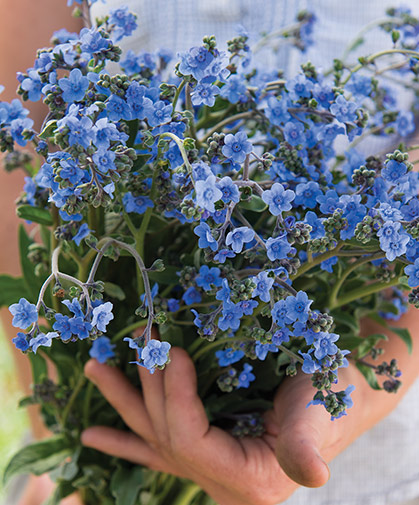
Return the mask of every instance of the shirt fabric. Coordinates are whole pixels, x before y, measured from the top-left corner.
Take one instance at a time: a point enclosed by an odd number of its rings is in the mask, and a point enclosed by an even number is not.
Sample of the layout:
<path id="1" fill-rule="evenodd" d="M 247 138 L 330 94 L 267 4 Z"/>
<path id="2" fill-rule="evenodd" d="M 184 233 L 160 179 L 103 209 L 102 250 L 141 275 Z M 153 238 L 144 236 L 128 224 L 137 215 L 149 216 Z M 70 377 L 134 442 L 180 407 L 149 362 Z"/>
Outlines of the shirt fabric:
<path id="1" fill-rule="evenodd" d="M 183 51 L 200 44 L 204 35 L 215 35 L 220 48 L 225 48 L 225 42 L 237 34 L 239 25 L 244 27 L 251 36 L 263 32 L 273 32 L 293 23 L 298 12 L 303 9 L 314 12 L 317 18 L 314 36 L 315 43 L 303 54 L 288 46 L 280 48 L 276 53 L 265 49 L 254 59 L 271 68 L 283 68 L 287 77 L 295 75 L 301 63 L 308 60 L 326 71 L 335 57 L 340 57 L 349 43 L 366 24 L 383 17 L 387 7 L 397 5 L 397 1 L 379 0 L 340 2 L 336 0 L 179 0 L 109 0 L 104 4 L 99 0 L 91 8 L 92 17 L 104 15 L 112 9 L 125 5 L 138 16 L 138 28 L 133 36 L 123 40 L 121 45 L 124 50 L 145 51 L 154 51 L 160 48 L 169 48 L 175 51 Z M 284 503 L 290 505 L 389 505 L 419 497 L 419 380 L 417 380 L 391 414 L 359 438 L 330 463 L 331 478 L 325 486 L 316 489 L 300 488 Z M 358 55 L 370 54 L 384 47 L 390 47 L 388 35 L 376 30 L 366 37 L 366 45 L 351 57 L 353 62 Z M 376 152 L 379 147 L 389 147 L 379 141 L 368 139 L 368 149 Z M 415 0 L 402 3 L 410 6 L 414 14 L 419 15 L 419 3 Z M 407 92 L 401 101 L 410 99 Z"/>

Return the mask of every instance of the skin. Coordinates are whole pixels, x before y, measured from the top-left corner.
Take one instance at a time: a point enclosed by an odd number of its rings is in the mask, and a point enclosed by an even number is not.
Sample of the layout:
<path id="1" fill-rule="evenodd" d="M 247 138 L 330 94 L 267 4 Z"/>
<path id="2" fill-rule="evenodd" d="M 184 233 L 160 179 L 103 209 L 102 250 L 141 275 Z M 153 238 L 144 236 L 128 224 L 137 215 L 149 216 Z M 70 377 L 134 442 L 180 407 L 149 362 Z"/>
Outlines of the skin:
<path id="1" fill-rule="evenodd" d="M 384 345 L 386 360 L 396 357 L 403 372 L 403 385 L 398 395 L 372 390 L 353 363 L 339 371 L 339 390 L 353 383 L 356 388 L 352 396 L 354 403 L 347 416 L 333 422 L 323 408 L 318 406 L 306 408 L 313 395 L 310 376 L 302 373 L 283 382 L 276 395 L 273 410 L 267 412 L 265 416 L 267 432 L 262 438 L 236 439 L 208 422 L 203 405 L 196 392 L 196 373 L 192 362 L 184 350 L 177 348 L 171 349 L 171 363 L 162 371 L 156 371 L 153 375 L 143 368 L 138 367 L 143 392 L 136 389 L 118 369 L 91 360 L 86 365 L 85 372 L 119 413 L 132 432 L 125 432 L 102 426 L 88 428 L 82 435 L 82 441 L 85 445 L 154 469 L 192 480 L 205 490 L 220 505 L 274 505 L 287 499 L 300 485 L 315 487 L 324 485 L 329 477 L 328 463 L 363 433 L 391 412 L 417 376 L 418 372 L 415 364 L 419 358 L 419 346 L 414 346 L 413 356 L 408 355 L 406 346 L 393 334 L 388 333 L 390 339 Z M 417 327 L 417 310 L 411 310 L 396 324 L 402 327 L 409 327 L 416 342 L 419 337 Z M 366 320 L 363 330 L 364 335 L 386 330 Z"/>

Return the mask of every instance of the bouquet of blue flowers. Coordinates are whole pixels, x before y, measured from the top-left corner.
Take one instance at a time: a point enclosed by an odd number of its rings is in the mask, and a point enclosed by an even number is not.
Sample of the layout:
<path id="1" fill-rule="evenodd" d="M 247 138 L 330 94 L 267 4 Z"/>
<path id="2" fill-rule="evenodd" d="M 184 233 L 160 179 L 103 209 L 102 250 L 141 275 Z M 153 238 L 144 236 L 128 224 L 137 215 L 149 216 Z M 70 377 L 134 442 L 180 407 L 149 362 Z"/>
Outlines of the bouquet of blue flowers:
<path id="1" fill-rule="evenodd" d="M 360 319 L 370 317 L 387 327 L 411 304 L 419 309 L 419 177 L 408 160 L 409 147 L 401 142 L 395 151 L 366 157 L 355 147 L 370 135 L 396 143 L 413 132 L 419 85 L 418 20 L 402 9 L 392 9 L 380 26 L 389 35 L 389 46 L 349 67 L 344 60 L 335 60 L 323 75 L 308 61 L 294 78 L 286 79 L 280 70 L 265 74 L 252 68 L 247 35 L 239 35 L 228 42 L 226 52 L 218 48 L 214 36 L 204 37 L 202 44 L 174 57 L 164 50 L 153 54 L 128 52 L 120 62 L 123 73 L 112 76 L 106 65 L 122 58 L 117 42 L 135 29 L 135 16 L 124 7 L 75 34 L 57 31 L 52 47 L 38 51 L 33 68 L 17 76 L 22 100 L 43 100 L 50 110 L 39 133 L 19 100 L 0 104 L 0 149 L 7 152 L 6 169 L 21 167 L 28 173 L 16 213 L 37 227 L 29 236 L 23 225 L 18 234 L 23 278 L 0 275 L 1 305 L 8 305 L 18 332 L 13 342 L 32 361 L 34 384 L 33 395 L 22 400 L 22 405 L 41 403 L 43 416 L 54 437 L 22 449 L 8 464 L 5 479 L 21 472 L 50 473 L 58 486 L 48 505 L 79 489 L 87 504 L 174 504 L 183 487 L 181 480 L 165 481 L 165 476 L 81 446 L 80 431 L 91 425 L 124 426 L 120 418 L 83 374 L 83 366 L 90 358 L 119 367 L 136 384 L 138 365 L 153 373 L 169 364 L 171 345 L 187 349 L 199 373 L 199 392 L 211 421 L 239 437 L 263 434 L 263 412 L 271 406 L 274 393 L 284 376 L 312 374 L 313 403 L 322 405 L 336 420 L 352 405 L 351 386 L 339 392 L 339 369 L 353 360 L 372 388 L 380 388 L 376 375 L 385 376 L 384 389 L 396 393 L 401 373 L 394 359 L 380 360 L 381 333 L 360 338 Z M 302 11 L 294 25 L 275 36 L 303 50 L 310 43 L 315 15 Z M 412 91 L 411 110 L 399 110 L 392 84 Z M 411 347 L 409 331 L 391 328 Z M 33 143 L 38 157 L 15 148 Z M 57 377 L 48 377 L 47 362 L 55 364 Z M 210 503 L 203 492 L 189 503 Z M 270 43 L 271 35 L 264 35 L 255 50 Z M 344 138 L 346 145 L 339 152 L 337 143 Z M 153 338 L 152 327 L 157 327 L 160 339 Z"/>

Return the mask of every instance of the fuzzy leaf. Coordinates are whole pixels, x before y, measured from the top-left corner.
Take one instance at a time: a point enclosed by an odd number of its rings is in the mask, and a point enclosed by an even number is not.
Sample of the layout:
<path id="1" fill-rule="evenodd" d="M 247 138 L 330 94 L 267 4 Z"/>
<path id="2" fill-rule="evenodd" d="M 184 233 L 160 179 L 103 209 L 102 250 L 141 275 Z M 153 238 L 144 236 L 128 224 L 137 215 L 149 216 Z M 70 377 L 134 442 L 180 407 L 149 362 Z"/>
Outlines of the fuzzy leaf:
<path id="1" fill-rule="evenodd" d="M 408 329 L 404 328 L 394 327 L 390 327 L 390 330 L 398 335 L 405 343 L 408 349 L 408 353 L 411 354 L 412 352 L 413 344 L 411 335 Z"/>
<path id="2" fill-rule="evenodd" d="M 364 376 L 371 387 L 376 390 L 380 390 L 382 389 L 379 384 L 377 380 L 376 375 L 373 369 L 366 365 L 357 362 L 356 365 L 357 367 Z"/>
<path id="3" fill-rule="evenodd" d="M 110 488 L 112 495 L 116 498 L 115 505 L 136 505 L 138 494 L 142 487 L 144 481 L 143 470 L 141 467 L 137 466 L 130 469 L 124 468 L 118 468 L 111 478 Z"/>
<path id="4" fill-rule="evenodd" d="M 240 202 L 240 207 L 246 210 L 250 210 L 251 211 L 260 213 L 267 209 L 268 206 L 259 196 L 253 195 L 250 201 L 244 201 Z"/>
<path id="5" fill-rule="evenodd" d="M 30 205 L 20 205 L 16 210 L 18 217 L 25 220 L 38 223 L 43 225 L 50 226 L 54 223 L 53 222 L 50 212 L 48 210 L 37 207 L 34 207 Z"/>
<path id="6" fill-rule="evenodd" d="M 21 297 L 27 297 L 26 286 L 23 278 L 15 278 L 8 275 L 0 275 L 0 307 L 4 306 L 8 306 L 14 303 L 18 302 Z"/>

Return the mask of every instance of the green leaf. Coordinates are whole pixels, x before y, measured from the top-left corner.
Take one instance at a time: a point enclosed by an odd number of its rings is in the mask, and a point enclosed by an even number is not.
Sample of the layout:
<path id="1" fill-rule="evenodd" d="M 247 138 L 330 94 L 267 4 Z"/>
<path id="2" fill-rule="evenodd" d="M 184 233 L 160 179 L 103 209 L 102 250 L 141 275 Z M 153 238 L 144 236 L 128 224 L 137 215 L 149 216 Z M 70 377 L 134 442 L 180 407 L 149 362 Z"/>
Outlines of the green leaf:
<path id="1" fill-rule="evenodd" d="M 124 292 L 120 286 L 116 284 L 109 282 L 105 282 L 104 285 L 104 291 L 109 297 L 114 298 L 120 301 L 121 301 L 125 300 L 126 296 Z"/>
<path id="2" fill-rule="evenodd" d="M 357 367 L 364 376 L 371 387 L 376 390 L 380 390 L 382 389 L 379 384 L 376 377 L 374 370 L 370 367 L 361 363 L 357 362 L 356 365 Z"/>
<path id="3" fill-rule="evenodd" d="M 22 219 L 48 226 L 51 226 L 53 223 L 52 217 L 50 213 L 47 209 L 43 209 L 38 207 L 34 207 L 30 205 L 21 205 L 16 210 L 18 217 Z"/>
<path id="4" fill-rule="evenodd" d="M 154 271 L 148 272 L 148 277 L 152 280 L 160 284 L 165 285 L 176 283 L 179 277 L 176 273 L 179 269 L 179 267 L 170 266 L 166 266 L 164 271 L 160 272 Z"/>
<path id="5" fill-rule="evenodd" d="M 53 493 L 47 500 L 42 503 L 42 505 L 59 505 L 63 499 L 71 494 L 77 490 L 67 481 L 63 481 L 58 484 Z"/>
<path id="6" fill-rule="evenodd" d="M 119 467 L 112 476 L 110 484 L 110 488 L 112 495 L 116 498 L 115 505 L 135 505 L 139 493 L 143 485 L 144 480 L 143 469 L 137 466 L 130 469 Z"/>
<path id="7" fill-rule="evenodd" d="M 399 281 L 400 285 L 408 290 L 411 290 L 411 288 L 408 283 L 408 277 L 406 276 L 401 276 L 400 278 L 399 276 Z"/>
<path id="8" fill-rule="evenodd" d="M 348 312 L 338 311 L 331 311 L 331 315 L 336 323 L 338 323 L 342 325 L 344 325 L 350 329 L 353 330 L 354 333 L 358 334 L 360 329 L 358 321 L 353 315 L 346 313 Z"/>
<path id="9" fill-rule="evenodd" d="M 16 453 L 6 467 L 3 478 L 4 484 L 8 482 L 12 476 L 23 473 L 32 473 L 36 475 L 40 475 L 54 469 L 74 453 L 71 442 L 66 438 L 61 435 L 45 440 L 40 441 L 25 447 Z"/>
<path id="10" fill-rule="evenodd" d="M 363 338 L 361 338 L 362 342 L 357 348 L 357 356 L 358 358 L 362 358 L 368 354 L 376 345 L 380 340 L 388 340 L 387 336 L 384 334 L 372 334 L 367 337 Z"/>
<path id="11" fill-rule="evenodd" d="M 19 243 L 20 259 L 24 282 L 26 286 L 26 291 L 28 302 L 36 303 L 43 280 L 36 276 L 34 272 L 35 267 L 28 258 L 28 249 L 33 241 L 28 236 L 22 224 L 19 228 Z"/>
<path id="12" fill-rule="evenodd" d="M 260 213 L 264 211 L 268 208 L 268 206 L 259 196 L 253 195 L 251 199 L 247 201 L 244 201 L 240 202 L 240 207 L 246 210 L 250 210 L 251 211 Z"/>
<path id="13" fill-rule="evenodd" d="M 33 353 L 29 353 L 28 356 L 30 360 L 32 369 L 33 381 L 35 385 L 41 383 L 44 378 L 48 376 L 47 364 L 45 359 L 39 353 L 35 354 Z"/>
<path id="14" fill-rule="evenodd" d="M 396 306 L 392 303 L 383 301 L 379 303 L 377 308 L 380 312 L 389 313 L 396 315 L 398 314 L 398 310 Z"/>
<path id="15" fill-rule="evenodd" d="M 23 278 L 15 278 L 8 275 L 0 275 L 0 307 L 8 306 L 19 301 L 21 297 L 27 298 L 26 286 Z"/>
<path id="16" fill-rule="evenodd" d="M 40 134 L 39 133 L 38 138 L 46 140 L 54 135 L 54 133 L 57 127 L 57 121 L 55 120 L 51 120 L 46 123 L 46 124 L 44 128 Z"/>
<path id="17" fill-rule="evenodd" d="M 398 335 L 405 343 L 408 349 L 408 353 L 411 354 L 412 352 L 413 344 L 411 335 L 408 329 L 404 328 L 394 327 L 389 327 L 390 330 Z"/>

